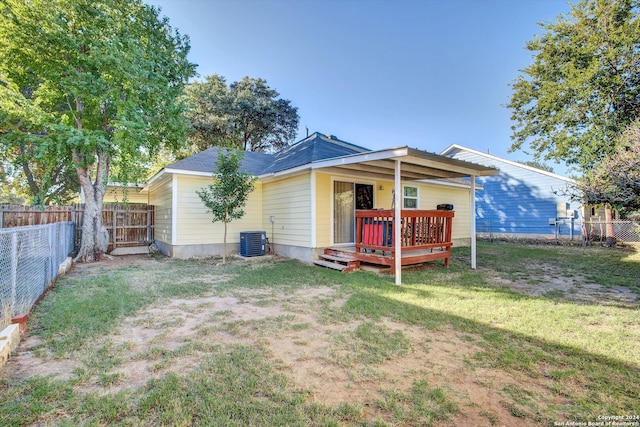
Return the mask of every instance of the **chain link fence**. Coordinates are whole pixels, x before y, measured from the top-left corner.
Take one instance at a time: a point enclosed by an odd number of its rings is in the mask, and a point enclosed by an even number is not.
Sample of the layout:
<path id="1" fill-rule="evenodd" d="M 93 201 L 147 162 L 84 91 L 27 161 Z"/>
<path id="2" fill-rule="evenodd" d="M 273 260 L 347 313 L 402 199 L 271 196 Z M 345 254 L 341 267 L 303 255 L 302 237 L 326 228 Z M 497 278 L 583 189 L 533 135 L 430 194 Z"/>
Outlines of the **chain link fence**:
<path id="1" fill-rule="evenodd" d="M 610 226 L 610 228 L 613 232 L 613 237 L 618 241 L 627 243 L 634 242 L 640 242 L 640 224 L 637 223 L 630 220 L 616 220 L 608 221 L 598 218 L 591 218 L 585 221 L 585 227 L 586 233 L 591 241 L 602 241 L 606 240 L 607 234 L 607 227 Z"/>
<path id="2" fill-rule="evenodd" d="M 60 266 L 74 249 L 74 222 L 60 222 L 51 224 L 21 227 L 6 229 L 0 229 L 0 306 L 2 327 L 9 323 L 11 318 L 15 316 L 28 313 L 32 306 L 47 289 L 58 274 Z"/>
<path id="3" fill-rule="evenodd" d="M 476 224 L 476 231 L 479 237 L 491 239 L 498 238 L 524 238 L 528 237 L 535 238 L 556 238 L 582 240 L 583 236 L 589 240 L 595 242 L 605 242 L 607 235 L 607 227 L 609 226 L 616 241 L 625 243 L 640 242 L 640 224 L 630 220 L 615 220 L 609 221 L 599 218 L 590 218 L 582 222 L 576 219 L 572 224 L 568 220 L 564 220 L 558 223 L 556 233 L 552 227 L 547 230 L 539 229 L 547 233 L 535 233 L 536 229 L 523 223 L 522 228 L 529 230 L 526 232 L 516 233 L 503 231 L 499 225 L 494 224 L 490 221 L 478 220 Z"/>

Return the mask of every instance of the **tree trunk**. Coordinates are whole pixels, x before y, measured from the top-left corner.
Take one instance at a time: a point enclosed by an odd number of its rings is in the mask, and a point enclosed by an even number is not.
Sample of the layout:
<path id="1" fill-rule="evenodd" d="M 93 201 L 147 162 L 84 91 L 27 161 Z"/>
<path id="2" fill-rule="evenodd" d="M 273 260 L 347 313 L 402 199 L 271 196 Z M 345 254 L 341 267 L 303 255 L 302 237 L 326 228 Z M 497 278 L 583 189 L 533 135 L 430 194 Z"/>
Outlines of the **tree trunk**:
<path id="1" fill-rule="evenodd" d="M 606 226 L 605 224 L 606 234 L 606 247 L 614 247 L 616 244 L 613 221 L 613 210 L 611 206 L 607 204 L 605 207 L 605 218 Z"/>
<path id="2" fill-rule="evenodd" d="M 227 243 L 227 222 L 224 222 L 224 229 L 223 248 L 223 265 L 226 265 L 226 261 Z"/>
<path id="3" fill-rule="evenodd" d="M 92 166 L 81 167 L 77 167 L 76 171 L 78 175 L 85 198 L 85 205 L 83 215 L 81 242 L 80 248 L 75 260 L 85 262 L 93 262 L 99 260 L 106 251 L 108 242 L 108 234 L 106 241 L 104 236 L 106 232 L 102 221 L 103 199 L 105 191 L 109 165 L 108 154 L 104 152 L 96 154 L 97 164 L 95 181 L 92 182 L 91 176 Z M 74 155 L 75 164 L 81 164 L 79 155 Z"/>

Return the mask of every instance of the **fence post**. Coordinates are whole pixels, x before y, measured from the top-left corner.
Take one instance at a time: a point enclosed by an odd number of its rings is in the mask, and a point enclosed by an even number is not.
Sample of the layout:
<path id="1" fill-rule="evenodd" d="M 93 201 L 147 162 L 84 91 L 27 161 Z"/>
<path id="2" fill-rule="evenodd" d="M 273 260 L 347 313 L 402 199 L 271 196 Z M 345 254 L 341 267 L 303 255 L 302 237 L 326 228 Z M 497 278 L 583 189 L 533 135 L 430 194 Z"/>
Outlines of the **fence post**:
<path id="1" fill-rule="evenodd" d="M 147 219 L 147 234 L 146 243 L 149 244 L 151 243 L 151 211 L 149 207 L 149 205 L 147 205 L 146 217 Z"/>

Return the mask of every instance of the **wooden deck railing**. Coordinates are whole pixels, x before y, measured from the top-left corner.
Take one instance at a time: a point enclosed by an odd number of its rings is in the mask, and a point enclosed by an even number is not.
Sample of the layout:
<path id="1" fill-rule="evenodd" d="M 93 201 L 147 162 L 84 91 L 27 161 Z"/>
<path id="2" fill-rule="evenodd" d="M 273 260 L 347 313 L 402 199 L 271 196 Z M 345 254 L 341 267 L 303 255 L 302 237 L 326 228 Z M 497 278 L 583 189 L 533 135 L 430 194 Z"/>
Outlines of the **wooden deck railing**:
<path id="1" fill-rule="evenodd" d="M 445 265 L 448 265 L 452 243 L 452 224 L 454 215 L 454 211 L 428 210 L 401 210 L 401 251 L 404 265 L 436 259 L 445 259 Z M 393 233 L 394 210 L 357 210 L 356 215 L 356 238 L 355 245 L 357 254 L 366 254 L 360 257 L 366 261 L 372 259 L 368 254 L 374 251 L 381 251 L 384 257 L 387 252 L 392 260 L 395 256 L 396 252 Z"/>

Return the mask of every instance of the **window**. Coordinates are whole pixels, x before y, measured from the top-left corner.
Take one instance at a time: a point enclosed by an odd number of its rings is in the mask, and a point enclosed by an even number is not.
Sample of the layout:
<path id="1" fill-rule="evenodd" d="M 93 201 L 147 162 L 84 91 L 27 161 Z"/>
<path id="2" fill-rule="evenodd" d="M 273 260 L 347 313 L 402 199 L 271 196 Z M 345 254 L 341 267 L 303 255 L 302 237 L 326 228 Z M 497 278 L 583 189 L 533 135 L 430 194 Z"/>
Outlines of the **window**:
<path id="1" fill-rule="evenodd" d="M 418 200 L 418 195 L 419 195 L 417 187 L 413 187 L 405 186 L 403 189 L 403 209 L 417 209 L 419 205 Z"/>

